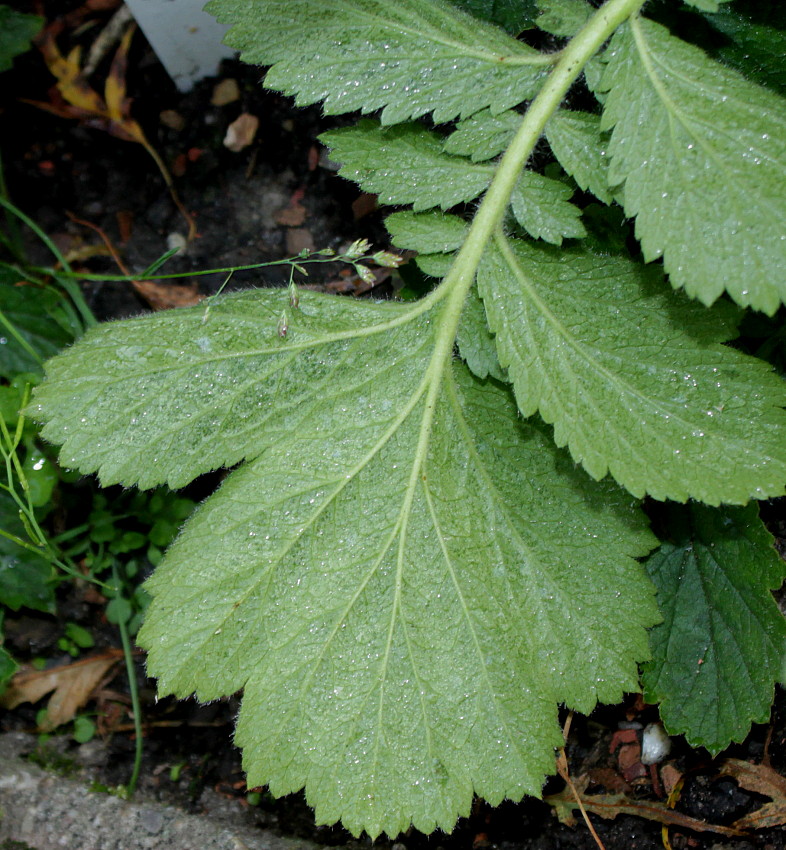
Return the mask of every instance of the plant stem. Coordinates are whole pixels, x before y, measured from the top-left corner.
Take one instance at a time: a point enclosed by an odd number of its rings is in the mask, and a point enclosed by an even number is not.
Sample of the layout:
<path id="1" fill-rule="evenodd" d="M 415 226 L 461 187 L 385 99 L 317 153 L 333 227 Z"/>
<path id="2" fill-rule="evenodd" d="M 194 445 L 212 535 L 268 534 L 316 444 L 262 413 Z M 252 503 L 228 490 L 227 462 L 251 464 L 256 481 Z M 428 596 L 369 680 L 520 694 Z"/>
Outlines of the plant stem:
<path id="1" fill-rule="evenodd" d="M 471 285 L 487 244 L 501 223 L 515 185 L 549 119 L 559 107 L 565 95 L 589 61 L 621 23 L 638 12 L 646 0 L 609 0 L 590 19 L 587 23 L 562 51 L 560 58 L 538 94 L 529 107 L 515 136 L 499 162 L 495 175 L 474 218 L 466 239 L 443 283 L 448 299 L 445 334 L 449 339 L 446 345 L 451 350 L 464 300 Z"/>
<path id="2" fill-rule="evenodd" d="M 143 734 L 141 714 L 141 707 L 135 670 L 133 660 L 133 652 L 127 626 L 125 619 L 119 618 L 118 623 L 120 634 L 129 686 L 135 734 L 135 757 L 131 776 L 125 787 L 127 797 L 134 795 L 140 772 L 143 752 Z M 118 596 L 120 593 L 120 582 L 114 562 L 112 568 L 114 585 Z"/>
<path id="3" fill-rule="evenodd" d="M 466 238 L 441 286 L 419 303 L 424 308 L 446 299 L 439 320 L 440 326 L 426 378 L 428 389 L 408 494 L 408 504 L 412 502 L 414 486 L 424 467 L 433 421 L 445 371 L 451 360 L 462 309 L 487 245 L 500 227 L 514 187 L 549 119 L 559 107 L 563 98 L 586 64 L 620 24 L 639 11 L 645 0 L 610 0 L 593 15 L 562 52 L 559 60 L 540 91 L 529 107 L 515 136 L 499 162 L 493 179 L 473 220 Z"/>
<path id="4" fill-rule="evenodd" d="M 16 217 L 31 229 L 53 254 L 63 270 L 64 274 L 49 271 L 67 293 L 80 315 L 85 328 L 96 325 L 97 321 L 85 301 L 75 281 L 75 276 L 66 258 L 51 239 L 36 223 L 13 204 L 0 194 L 0 205 L 6 210 L 6 214 Z"/>
<path id="5" fill-rule="evenodd" d="M 418 447 L 418 461 L 413 468 L 413 483 L 425 458 L 434 414 L 445 369 L 450 362 L 461 313 L 468 292 L 473 282 L 486 247 L 500 226 L 514 187 L 549 119 L 559 107 L 562 100 L 587 63 L 620 24 L 639 11 L 646 0 L 609 0 L 592 17 L 561 53 L 560 58 L 540 91 L 529 107 L 515 136 L 499 162 L 493 179 L 473 220 L 466 238 L 441 286 L 421 303 L 430 306 L 440 299 L 446 299 L 440 318 L 440 328 L 428 372 L 429 386 L 425 412 L 421 425 Z"/>

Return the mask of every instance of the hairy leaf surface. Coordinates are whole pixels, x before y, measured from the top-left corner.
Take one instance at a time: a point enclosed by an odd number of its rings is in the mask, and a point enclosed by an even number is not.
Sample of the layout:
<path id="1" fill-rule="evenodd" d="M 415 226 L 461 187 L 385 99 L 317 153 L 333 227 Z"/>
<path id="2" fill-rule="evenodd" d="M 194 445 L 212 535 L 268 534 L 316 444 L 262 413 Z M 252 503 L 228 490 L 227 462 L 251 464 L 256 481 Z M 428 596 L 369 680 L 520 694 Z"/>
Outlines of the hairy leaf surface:
<path id="1" fill-rule="evenodd" d="M 341 819 L 352 830 L 395 834 L 413 822 L 421 829 L 450 828 L 458 815 L 468 812 L 474 791 L 492 802 L 539 791 L 560 739 L 555 713 L 558 701 L 584 711 L 636 685 L 636 661 L 647 657 L 646 628 L 658 620 L 652 586 L 635 560 L 654 544 L 636 504 L 615 485 L 594 483 L 557 449 L 539 421 L 523 424 L 510 394 L 495 382 L 481 383 L 460 364 L 437 369 L 432 360 L 444 306 L 374 304 L 303 292 L 296 310 L 282 291 L 260 291 L 220 299 L 196 308 L 103 326 L 53 361 L 34 401 L 49 433 L 84 471 L 96 469 L 108 480 L 183 483 L 203 470 L 247 459 L 196 512 L 148 584 L 153 600 L 140 638 L 162 691 L 208 699 L 245 689 L 238 731 L 251 784 L 266 783 L 279 795 L 304 786 L 320 822 Z M 99 457 L 91 457 L 72 434 L 86 425 Z"/>
<path id="2" fill-rule="evenodd" d="M 786 566 L 773 547 L 773 540 L 760 521 L 756 507 L 714 509 L 692 504 L 678 513 L 672 510 L 669 525 L 674 541 L 665 543 L 645 562 L 649 573 L 657 586 L 664 622 L 650 632 L 653 660 L 644 666 L 643 680 L 647 702 L 660 702 L 660 713 L 671 734 L 685 734 L 692 746 L 704 746 L 715 755 L 732 741 L 742 741 L 753 722 L 768 722 L 775 682 L 781 678 L 786 647 L 786 622 L 771 594 L 786 578 Z"/>
<path id="3" fill-rule="evenodd" d="M 599 117 L 588 113 L 563 109 L 556 112 L 550 119 L 545 132 L 546 137 L 555 156 L 564 170 L 573 177 L 581 188 L 589 191 L 605 203 L 611 203 L 611 196 L 608 189 L 608 164 L 604 144 L 601 138 Z"/>
<path id="4" fill-rule="evenodd" d="M 388 346 L 403 346 L 411 353 L 413 345 L 397 339 L 396 323 L 412 308 L 395 304 L 372 305 L 304 295 L 299 310 L 292 310 L 281 291 L 253 291 L 203 307 L 160 313 L 148 318 L 103 325 L 89 333 L 80 345 L 67 350 L 47 364 L 47 381 L 35 390 L 32 412 L 46 421 L 43 438 L 62 445 L 61 457 L 64 465 L 99 474 L 102 482 L 151 487 L 164 483 L 180 488 L 200 474 L 259 454 L 284 431 L 297 428 L 301 420 L 316 414 L 305 395 L 304 380 L 330 389 L 334 370 L 362 364 L 354 378 L 369 386 L 366 402 L 371 418 L 375 402 L 371 388 L 378 377 L 372 368 L 390 368 Z M 334 339 L 334 362 L 328 365 L 314 349 L 314 341 Z M 383 345 L 375 327 L 388 323 L 395 326 Z M 324 419 L 324 427 L 340 429 L 340 420 Z M 401 331 L 412 335 L 414 323 L 410 320 Z M 339 351 L 347 362 L 341 366 Z M 288 327 L 282 340 L 282 324 Z"/>
<path id="5" fill-rule="evenodd" d="M 272 66 L 264 81 L 267 87 L 295 95 L 299 106 L 323 101 L 325 112 L 332 114 L 359 110 L 366 113 L 382 109 L 381 121 L 389 125 L 433 112 L 435 122 L 444 122 L 489 107 L 497 113 L 535 95 L 549 60 L 494 26 L 482 22 L 443 0 L 316 0 L 212 0 L 205 8 L 223 24 L 234 25 L 225 38 L 226 44 L 241 51 L 241 58 L 246 62 Z"/>
<path id="6" fill-rule="evenodd" d="M 521 125 L 524 116 L 514 111 L 506 111 L 495 115 L 489 110 L 484 110 L 458 123 L 456 129 L 445 139 L 444 148 L 447 153 L 470 156 L 474 162 L 491 159 L 504 151 Z"/>
<path id="7" fill-rule="evenodd" d="M 713 312 L 665 290 L 659 271 L 619 258 L 565 250 L 561 252 L 499 237 L 480 265 L 478 282 L 503 367 L 508 368 L 521 412 L 527 417 L 537 410 L 553 426 L 557 445 L 568 445 L 573 456 L 597 479 L 609 472 L 635 495 L 682 501 L 692 497 L 715 505 L 722 501 L 736 503 L 783 493 L 786 482 L 786 446 L 784 442 L 786 386 L 764 363 L 718 344 L 734 336 L 734 310 L 719 305 Z"/>
<path id="8" fill-rule="evenodd" d="M 483 301 L 477 293 L 477 289 L 473 286 L 468 295 L 463 308 L 456 341 L 459 352 L 472 372 L 480 378 L 484 379 L 490 376 L 501 381 L 507 381 L 507 376 L 499 363 L 494 336 L 489 329 Z"/>
<path id="9" fill-rule="evenodd" d="M 538 792 L 558 741 L 554 698 L 588 707 L 598 695 L 615 698 L 637 679 L 629 657 L 643 654 L 641 626 L 657 618 L 648 586 L 628 556 L 647 550 L 648 538 L 620 498 L 596 512 L 587 484 L 536 428 L 522 426 L 506 392 L 478 384 L 460 372 L 440 396 L 428 456 L 419 460 L 417 446 L 424 410 L 422 402 L 377 424 L 347 416 L 346 438 L 315 426 L 298 430 L 236 473 L 192 520 L 149 585 L 154 598 L 141 638 L 163 691 L 209 698 L 245 687 L 237 735 L 251 784 L 268 783 L 277 795 L 304 786 L 320 822 L 341 819 L 350 830 L 395 833 L 413 823 L 420 829 L 450 828 L 457 814 L 469 812 L 472 789 L 492 801 Z M 608 610 L 626 611 L 606 624 Z M 200 610 L 198 622 L 183 612 Z M 604 545 L 592 546 L 598 532 Z"/>
<path id="10" fill-rule="evenodd" d="M 586 235 L 586 231 L 581 221 L 581 211 L 568 201 L 575 192 L 572 187 L 562 182 L 544 176 L 536 172 L 525 170 L 513 190 L 511 197 L 511 208 L 514 216 L 520 225 L 532 236 L 560 246 L 564 238 L 579 238 Z"/>
<path id="11" fill-rule="evenodd" d="M 490 182 L 494 172 L 491 166 L 477 165 L 462 157 L 448 155 L 443 151 L 441 137 L 417 124 L 406 124 L 388 128 L 382 127 L 378 122 L 366 119 L 355 126 L 323 133 L 320 139 L 331 149 L 331 158 L 343 165 L 339 173 L 359 184 L 366 191 L 377 193 L 382 204 L 412 204 L 416 211 L 437 206 L 447 208 L 475 198 L 483 192 Z"/>
<path id="12" fill-rule="evenodd" d="M 702 51 L 675 38 L 657 23 L 641 19 L 624 26 L 613 38 L 602 86 L 609 90 L 602 122 L 603 129 L 611 129 L 609 178 L 613 184 L 622 183 L 625 211 L 636 218 L 636 229 L 646 261 L 662 256 L 673 285 L 684 287 L 688 294 L 710 305 L 725 289 L 735 301 L 772 314 L 786 297 L 786 279 L 772 270 L 786 267 L 786 110 L 782 99 L 708 58 Z"/>

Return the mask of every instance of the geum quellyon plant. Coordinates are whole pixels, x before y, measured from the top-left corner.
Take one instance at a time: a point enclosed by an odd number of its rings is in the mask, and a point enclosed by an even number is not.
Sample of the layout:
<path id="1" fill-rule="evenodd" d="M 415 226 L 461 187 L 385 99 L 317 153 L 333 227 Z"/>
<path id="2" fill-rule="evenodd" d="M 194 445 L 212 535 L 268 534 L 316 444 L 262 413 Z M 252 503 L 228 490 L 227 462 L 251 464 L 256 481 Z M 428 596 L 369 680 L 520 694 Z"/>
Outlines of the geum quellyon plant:
<path id="1" fill-rule="evenodd" d="M 500 29 L 440 0 L 214 0 L 209 5 L 247 61 L 271 66 L 265 84 L 332 112 L 382 112 L 323 137 L 343 172 L 388 204 L 413 206 L 386 219 L 396 246 L 417 251 L 423 268 L 443 281 L 418 302 L 376 303 L 306 292 L 251 290 L 196 307 L 98 327 L 52 361 L 30 408 L 49 440 L 62 444 L 61 463 L 124 485 L 181 487 L 208 469 L 237 466 L 192 517 L 146 586 L 154 599 L 139 637 L 162 693 L 209 700 L 244 689 L 237 731 L 250 786 L 266 783 L 277 796 L 303 787 L 320 823 L 340 820 L 355 834 L 450 828 L 478 793 L 492 803 L 539 793 L 559 745 L 558 704 L 584 712 L 638 688 L 641 661 L 647 698 L 659 700 L 668 729 L 716 751 L 768 714 L 786 631 L 770 592 L 785 576 L 751 500 L 781 495 L 786 481 L 785 386 L 767 364 L 728 347 L 745 306 L 771 315 L 784 300 L 786 120 L 782 100 L 640 14 L 643 0 L 611 0 L 596 10 L 578 0 L 551 3 L 540 25 L 571 37 L 560 51 L 543 55 Z M 644 262 L 624 252 L 595 253 L 573 197 L 578 187 L 634 217 Z M 677 510 L 681 525 L 643 567 L 639 560 L 658 546 L 639 504 L 643 496 L 694 504 Z M 564 98 L 583 72 L 601 114 L 562 108 Z M 526 167 L 543 136 L 554 158 L 548 176 Z M 445 211 L 483 196 L 471 220 Z M 501 22 L 516 31 L 526 22 L 510 3 Z M 413 121 L 430 113 L 436 130 Z"/>

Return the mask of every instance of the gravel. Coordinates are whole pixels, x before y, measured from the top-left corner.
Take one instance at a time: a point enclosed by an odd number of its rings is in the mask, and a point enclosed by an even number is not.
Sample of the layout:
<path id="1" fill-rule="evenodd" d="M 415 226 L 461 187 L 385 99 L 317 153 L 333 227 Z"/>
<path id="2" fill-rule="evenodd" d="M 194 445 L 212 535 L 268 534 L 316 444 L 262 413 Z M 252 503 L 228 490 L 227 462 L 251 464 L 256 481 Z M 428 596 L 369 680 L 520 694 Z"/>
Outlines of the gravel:
<path id="1" fill-rule="evenodd" d="M 253 850 L 317 850 L 318 845 L 302 840 L 281 837 L 265 830 L 250 827 L 213 816 L 188 814 L 175 807 L 138 799 L 127 801 L 105 793 L 91 792 L 84 783 L 52 774 L 21 758 L 20 754 L 31 749 L 31 735 L 10 732 L 0 739 L 0 842 L 20 842 L 35 850 L 53 850 L 60 847 L 69 850 Z"/>

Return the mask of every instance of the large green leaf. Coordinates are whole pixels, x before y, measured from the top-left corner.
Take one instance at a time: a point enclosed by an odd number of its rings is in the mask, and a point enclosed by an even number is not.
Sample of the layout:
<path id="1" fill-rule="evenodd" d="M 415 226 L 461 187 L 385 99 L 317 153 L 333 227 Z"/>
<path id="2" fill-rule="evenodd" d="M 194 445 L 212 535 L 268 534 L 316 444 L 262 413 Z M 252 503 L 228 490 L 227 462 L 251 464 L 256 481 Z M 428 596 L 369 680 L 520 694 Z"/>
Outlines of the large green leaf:
<path id="1" fill-rule="evenodd" d="M 181 484 L 206 469 L 248 458 L 190 520 L 147 586 L 154 598 L 140 638 L 162 691 L 211 699 L 245 688 L 238 732 L 251 784 L 266 783 L 279 795 L 304 786 L 321 822 L 341 819 L 353 831 L 398 833 L 412 822 L 421 829 L 450 828 L 477 792 L 492 802 L 539 791 L 560 740 L 555 713 L 559 701 L 586 711 L 598 700 L 615 700 L 637 683 L 636 660 L 647 656 L 646 628 L 658 619 L 651 585 L 635 560 L 653 545 L 640 513 L 623 490 L 588 479 L 551 441 L 539 422 L 523 423 L 509 393 L 495 382 L 481 383 L 456 363 L 441 338 L 449 304 L 436 299 L 415 305 L 372 304 L 303 292 L 296 310 L 282 291 L 259 291 L 214 301 L 206 321 L 204 306 L 98 328 L 53 361 L 34 399 L 50 440 L 65 441 L 68 461 L 112 481 Z M 90 432 L 83 449 L 75 431 Z"/>
<path id="2" fill-rule="evenodd" d="M 330 149 L 332 158 L 341 164 L 340 174 L 356 182 L 366 191 L 378 193 L 380 202 L 386 204 L 412 204 L 417 211 L 437 206 L 447 208 L 475 198 L 485 190 L 495 173 L 492 166 L 475 164 L 462 157 L 448 155 L 443 151 L 441 137 L 417 124 L 406 124 L 388 128 L 382 127 L 378 122 L 366 119 L 354 126 L 324 133 L 320 138 Z"/>
<path id="3" fill-rule="evenodd" d="M 299 105 L 323 101 L 326 113 L 384 110 L 380 119 L 387 125 L 433 112 L 435 121 L 442 122 L 471 114 L 487 106 L 497 113 L 533 96 L 550 60 L 498 29 L 471 16 L 442 0 L 274 0 L 211 0 L 205 8 L 222 23 L 234 25 L 224 40 L 239 51 L 246 62 L 272 66 L 265 79 L 265 86 L 295 95 Z"/>
<path id="4" fill-rule="evenodd" d="M 783 677 L 786 654 L 786 622 L 770 592 L 779 588 L 786 577 L 786 566 L 775 550 L 772 538 L 759 519 L 756 507 L 713 509 L 694 504 L 680 512 L 671 511 L 668 526 L 672 536 L 645 564 L 658 589 L 664 622 L 651 631 L 652 661 L 644 666 L 643 680 L 647 701 L 660 703 L 660 713 L 671 734 L 685 734 L 692 746 L 704 746 L 714 754 L 746 736 L 752 722 L 766 722 L 769 717 L 775 682 Z"/>
<path id="5" fill-rule="evenodd" d="M 786 483 L 786 416 L 781 408 L 786 401 L 786 386 L 763 362 L 718 344 L 734 336 L 735 309 L 720 304 L 711 311 L 665 289 L 659 270 L 616 257 L 601 257 L 578 251 L 558 251 L 500 237 L 484 258 L 477 278 L 503 367 L 508 368 L 521 412 L 527 417 L 537 410 L 553 426 L 556 443 L 569 446 L 572 455 L 597 479 L 609 472 L 635 495 L 682 501 L 692 497 L 715 505 L 723 501 L 735 503 L 782 494 Z"/>
<path id="6" fill-rule="evenodd" d="M 735 301 L 772 314 L 786 297 L 786 277 L 773 271 L 786 266 L 786 119 L 784 100 L 708 58 L 702 51 L 670 35 L 663 27 L 650 21 L 635 19 L 615 35 L 607 55 L 608 63 L 602 86 L 609 90 L 601 127 L 613 130 L 609 146 L 611 182 L 624 184 L 623 195 L 626 214 L 636 217 L 636 229 L 646 261 L 662 256 L 673 285 L 684 287 L 687 293 L 710 305 L 725 289 Z"/>

